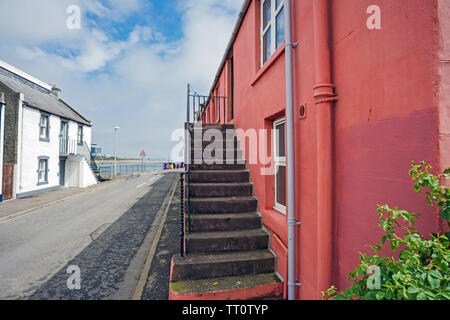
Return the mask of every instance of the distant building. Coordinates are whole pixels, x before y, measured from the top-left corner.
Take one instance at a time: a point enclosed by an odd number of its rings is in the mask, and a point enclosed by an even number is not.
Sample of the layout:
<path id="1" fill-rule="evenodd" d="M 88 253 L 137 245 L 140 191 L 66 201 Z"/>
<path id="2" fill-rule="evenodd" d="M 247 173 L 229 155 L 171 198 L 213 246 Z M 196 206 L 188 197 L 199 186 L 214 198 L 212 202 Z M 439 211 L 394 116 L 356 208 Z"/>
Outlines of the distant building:
<path id="1" fill-rule="evenodd" d="M 92 144 L 91 147 L 91 153 L 94 159 L 102 158 L 105 156 L 102 153 L 102 148 L 96 144 Z"/>
<path id="2" fill-rule="evenodd" d="M 0 141 L 4 141 L 0 146 L 1 164 L 3 168 L 1 198 L 4 200 L 23 197 L 64 187 L 86 187 L 97 182 L 96 177 L 90 166 L 90 151 L 92 123 L 85 118 L 61 99 L 61 90 L 55 86 L 51 86 L 0 60 L 0 94 L 4 94 L 4 104 L 2 104 L 2 133 Z"/>

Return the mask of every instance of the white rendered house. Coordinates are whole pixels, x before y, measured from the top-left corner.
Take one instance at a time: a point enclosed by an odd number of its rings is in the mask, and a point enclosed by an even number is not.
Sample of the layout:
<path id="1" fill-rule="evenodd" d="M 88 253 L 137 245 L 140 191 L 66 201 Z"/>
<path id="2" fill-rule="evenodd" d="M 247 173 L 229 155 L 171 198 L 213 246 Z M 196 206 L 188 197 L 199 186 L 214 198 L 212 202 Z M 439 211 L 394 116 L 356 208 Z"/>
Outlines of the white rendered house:
<path id="1" fill-rule="evenodd" d="M 91 161 L 90 151 L 92 123 L 81 115 L 61 99 L 61 90 L 55 86 L 51 86 L 5 63 L 0 61 L 0 90 L 5 96 L 5 117 L 3 166 L 10 168 L 13 172 L 13 185 L 8 198 L 19 198 L 64 187 L 74 187 L 83 188 L 97 183 L 95 172 L 95 163 Z"/>

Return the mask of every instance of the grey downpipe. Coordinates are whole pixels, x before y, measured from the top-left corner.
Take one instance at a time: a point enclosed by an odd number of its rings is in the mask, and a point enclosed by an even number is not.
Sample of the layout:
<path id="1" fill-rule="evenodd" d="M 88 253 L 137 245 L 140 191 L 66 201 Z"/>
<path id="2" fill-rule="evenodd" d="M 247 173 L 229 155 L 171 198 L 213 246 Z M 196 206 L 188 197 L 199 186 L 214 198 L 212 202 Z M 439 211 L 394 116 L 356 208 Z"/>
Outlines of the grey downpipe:
<path id="1" fill-rule="evenodd" d="M 296 300 L 296 291 L 295 256 L 296 251 L 295 244 L 295 229 L 298 223 L 295 217 L 295 186 L 294 153 L 294 123 L 293 100 L 293 73 L 292 52 L 294 44 L 292 43 L 291 26 L 291 1 L 287 0 L 285 3 L 285 44 L 286 90 L 286 113 L 287 135 L 287 149 L 288 199 L 287 198 L 288 206 L 287 220 L 288 222 L 288 300 Z"/>

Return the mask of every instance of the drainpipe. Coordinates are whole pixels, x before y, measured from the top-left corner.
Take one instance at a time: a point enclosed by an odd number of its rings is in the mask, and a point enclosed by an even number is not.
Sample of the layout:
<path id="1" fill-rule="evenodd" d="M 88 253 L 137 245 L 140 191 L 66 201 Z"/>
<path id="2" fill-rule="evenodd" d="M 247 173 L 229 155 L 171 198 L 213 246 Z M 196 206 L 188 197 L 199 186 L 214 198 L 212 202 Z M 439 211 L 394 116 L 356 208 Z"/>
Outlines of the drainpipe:
<path id="1" fill-rule="evenodd" d="M 298 224 L 295 215 L 295 186 L 294 153 L 294 130 L 293 95 L 293 75 L 292 52 L 293 46 L 291 32 L 291 1 L 285 1 L 285 52 L 286 86 L 286 120 L 287 146 L 287 170 L 288 190 L 287 207 L 288 211 L 287 215 L 288 229 L 288 300 L 296 300 L 296 285 L 295 254 L 296 250 L 295 245 L 295 229 Z"/>
<path id="2" fill-rule="evenodd" d="M 332 177 L 333 173 L 333 166 L 332 124 L 331 111 L 333 102 L 337 100 L 331 78 L 330 53 L 328 4 L 328 0 L 313 0 L 314 28 L 315 58 L 315 73 L 316 83 L 314 87 L 314 97 L 317 108 L 317 163 L 318 167 L 317 176 L 317 191 L 318 253 L 318 292 L 327 290 L 332 284 L 332 258 L 333 252 L 332 248 L 333 232 L 333 200 L 332 193 L 333 181 Z"/>

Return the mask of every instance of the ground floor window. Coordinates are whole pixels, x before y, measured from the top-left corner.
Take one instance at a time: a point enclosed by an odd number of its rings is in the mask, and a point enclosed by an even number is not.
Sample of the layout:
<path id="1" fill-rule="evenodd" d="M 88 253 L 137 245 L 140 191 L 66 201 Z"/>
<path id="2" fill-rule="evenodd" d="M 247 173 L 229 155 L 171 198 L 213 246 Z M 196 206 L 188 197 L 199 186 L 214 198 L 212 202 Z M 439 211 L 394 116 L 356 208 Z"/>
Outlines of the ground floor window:
<path id="1" fill-rule="evenodd" d="M 38 160 L 38 185 L 48 184 L 48 162 L 49 158 L 47 157 L 39 157 Z"/>
<path id="2" fill-rule="evenodd" d="M 274 122 L 274 133 L 273 137 L 274 143 L 274 153 L 275 175 L 275 204 L 274 209 L 283 213 L 286 214 L 286 150 L 285 127 L 285 119 L 281 119 Z"/>

